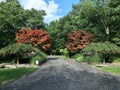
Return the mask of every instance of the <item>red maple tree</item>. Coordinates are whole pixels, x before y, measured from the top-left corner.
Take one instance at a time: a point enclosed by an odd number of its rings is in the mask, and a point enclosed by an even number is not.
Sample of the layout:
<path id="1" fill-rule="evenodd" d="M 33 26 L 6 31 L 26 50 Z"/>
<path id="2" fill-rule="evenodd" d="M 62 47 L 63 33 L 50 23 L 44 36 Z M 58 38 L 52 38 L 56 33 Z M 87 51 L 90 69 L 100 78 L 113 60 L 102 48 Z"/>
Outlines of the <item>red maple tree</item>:
<path id="1" fill-rule="evenodd" d="M 48 51 L 46 50 L 50 49 L 51 45 L 51 38 L 47 33 L 47 32 L 41 29 L 33 29 L 35 30 L 27 29 L 21 29 L 23 30 L 19 30 L 16 34 L 16 39 L 18 44 L 23 43 L 31 44 L 36 47 L 36 46 L 40 48 L 41 50 Z"/>
<path id="2" fill-rule="evenodd" d="M 93 36 L 92 34 L 86 33 L 88 32 L 81 30 L 77 30 L 79 31 L 75 31 L 69 34 L 68 35 L 68 42 L 66 44 L 66 48 L 70 51 L 77 51 L 81 50 L 87 46 L 87 45 L 91 43 Z"/>

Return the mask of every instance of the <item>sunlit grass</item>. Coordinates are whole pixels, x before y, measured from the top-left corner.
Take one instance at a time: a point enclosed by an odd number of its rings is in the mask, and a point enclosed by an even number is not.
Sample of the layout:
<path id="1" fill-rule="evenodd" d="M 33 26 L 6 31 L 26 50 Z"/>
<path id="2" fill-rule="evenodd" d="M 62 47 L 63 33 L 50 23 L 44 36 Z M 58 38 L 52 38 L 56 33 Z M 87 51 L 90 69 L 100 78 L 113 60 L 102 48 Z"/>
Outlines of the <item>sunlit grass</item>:
<path id="1" fill-rule="evenodd" d="M 100 69 L 106 72 L 112 73 L 113 74 L 120 75 L 120 66 L 117 66 L 113 67 L 99 67 Z"/>
<path id="2" fill-rule="evenodd" d="M 69 58 L 64 55 L 55 55 L 56 57 L 65 59 L 67 58 Z"/>
<path id="3" fill-rule="evenodd" d="M 0 69 L 0 83 L 1 85 L 4 81 L 8 81 L 13 80 L 19 78 L 24 75 L 27 75 L 37 70 L 39 68 L 19 68 L 15 69 Z"/>

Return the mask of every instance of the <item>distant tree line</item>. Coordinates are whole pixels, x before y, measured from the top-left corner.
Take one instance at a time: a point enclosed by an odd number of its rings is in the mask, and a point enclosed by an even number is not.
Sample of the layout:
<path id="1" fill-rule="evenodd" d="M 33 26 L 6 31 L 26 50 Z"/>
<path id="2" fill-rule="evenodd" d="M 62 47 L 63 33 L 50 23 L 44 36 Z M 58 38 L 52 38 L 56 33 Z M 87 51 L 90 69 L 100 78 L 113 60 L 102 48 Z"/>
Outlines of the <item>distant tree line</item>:
<path id="1" fill-rule="evenodd" d="M 117 45 L 120 46 L 120 12 L 120 1 L 118 0 L 80 0 L 79 4 L 73 5 L 72 11 L 70 12 L 66 15 L 58 20 L 50 22 L 51 23 L 47 26 L 47 30 L 50 35 L 51 35 L 52 39 L 52 50 L 57 51 L 57 53 L 60 49 L 65 48 L 66 48 L 66 42 L 70 39 L 67 39 L 67 35 L 72 32 L 74 31 L 83 30 L 94 35 L 93 42 L 97 43 L 98 42 L 103 42 L 108 41 Z"/>
<path id="2" fill-rule="evenodd" d="M 120 4 L 119 0 L 80 0 L 80 2 L 78 4 L 74 5 L 73 6 L 72 10 L 66 15 L 58 20 L 54 21 L 51 21 L 50 24 L 46 25 L 43 20 L 45 15 L 46 15 L 45 11 L 41 10 L 39 10 L 39 11 L 35 9 L 27 10 L 23 9 L 23 8 L 17 0 L 6 0 L 6 2 L 0 2 L 0 48 L 10 45 L 16 42 L 16 33 L 20 30 L 25 28 L 29 28 L 33 30 L 37 29 L 39 30 L 41 29 L 46 30 L 51 37 L 52 41 L 52 45 L 51 49 L 49 46 L 51 54 L 53 52 L 57 54 L 60 54 L 60 50 L 63 49 L 70 51 L 74 48 L 74 50 L 79 50 L 76 48 L 81 48 L 87 46 L 88 42 L 89 42 L 90 45 L 91 39 L 90 41 L 91 37 L 89 39 L 89 35 L 95 35 L 93 36 L 92 37 L 92 42 L 96 42 L 95 43 L 108 41 L 117 45 L 118 46 L 120 46 Z M 87 44 L 80 46 L 82 42 L 79 41 L 86 40 L 87 40 L 88 37 L 88 41 L 86 41 Z M 71 42 L 70 38 L 72 37 L 73 38 L 74 36 L 79 37 L 75 39 L 77 40 Z M 80 37 L 78 34 L 80 29 L 82 32 L 80 30 Z M 77 44 L 76 46 L 75 44 L 76 42 Z M 70 44 L 73 43 L 75 43 L 74 44 Z M 32 32 L 31 30 L 30 33 Z"/>

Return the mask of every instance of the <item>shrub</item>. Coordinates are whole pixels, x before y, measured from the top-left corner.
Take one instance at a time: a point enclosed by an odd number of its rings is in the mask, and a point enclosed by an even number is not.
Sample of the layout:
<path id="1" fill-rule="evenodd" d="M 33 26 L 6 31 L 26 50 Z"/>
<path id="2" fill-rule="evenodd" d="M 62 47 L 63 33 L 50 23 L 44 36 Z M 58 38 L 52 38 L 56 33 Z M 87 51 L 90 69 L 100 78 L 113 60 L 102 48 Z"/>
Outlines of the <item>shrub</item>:
<path id="1" fill-rule="evenodd" d="M 31 64 L 35 64 L 37 60 L 38 62 L 39 60 L 39 64 L 45 61 L 46 61 L 46 54 L 45 54 L 41 52 L 37 53 L 34 57 L 31 58 L 30 62 Z"/>
<path id="2" fill-rule="evenodd" d="M 97 53 L 93 53 L 95 54 L 88 55 L 84 55 L 84 61 L 90 64 L 92 64 L 99 63 L 101 60 L 101 58 L 99 54 Z"/>
<path id="3" fill-rule="evenodd" d="M 120 63 L 120 58 L 116 58 L 112 60 L 114 60 L 114 63 Z"/>
<path id="4" fill-rule="evenodd" d="M 8 63 L 15 64 L 16 63 L 16 59 L 14 58 L 7 57 L 5 58 L 0 58 L 0 63 Z"/>
<path id="5" fill-rule="evenodd" d="M 112 40 L 116 45 L 120 46 L 120 35 L 119 38 L 113 38 Z"/>
<path id="6" fill-rule="evenodd" d="M 114 55 L 116 56 L 112 56 L 111 59 L 112 59 L 114 63 L 120 63 L 120 55 Z"/>
<path id="7" fill-rule="evenodd" d="M 67 48 L 63 48 L 65 49 L 60 49 L 59 51 L 61 54 L 66 56 L 67 57 L 68 56 L 68 52 Z"/>
<path id="8" fill-rule="evenodd" d="M 57 51 L 56 50 L 52 50 L 52 55 L 55 55 Z"/>
<path id="9" fill-rule="evenodd" d="M 84 60 L 84 58 L 82 54 L 78 54 L 74 55 L 75 60 L 79 62 L 83 62 Z"/>

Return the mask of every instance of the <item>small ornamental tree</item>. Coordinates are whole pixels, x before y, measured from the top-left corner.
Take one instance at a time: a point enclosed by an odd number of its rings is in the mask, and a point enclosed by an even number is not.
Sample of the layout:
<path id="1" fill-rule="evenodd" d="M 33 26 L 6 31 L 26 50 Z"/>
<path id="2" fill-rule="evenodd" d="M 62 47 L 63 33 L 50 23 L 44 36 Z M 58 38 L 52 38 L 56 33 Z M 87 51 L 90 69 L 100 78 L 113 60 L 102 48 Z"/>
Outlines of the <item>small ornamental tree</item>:
<path id="1" fill-rule="evenodd" d="M 28 29 L 24 29 L 22 30 L 18 30 L 20 31 L 16 33 L 16 39 L 18 44 L 24 43 L 28 44 L 32 44 L 33 46 L 38 47 L 42 50 L 47 51 L 49 48 L 50 50 L 51 44 L 51 38 L 47 33 L 47 32 L 41 29 L 30 30 Z"/>
<path id="2" fill-rule="evenodd" d="M 110 42 L 107 41 L 105 42 L 92 43 L 82 50 L 85 55 L 89 55 L 91 54 L 95 55 L 93 54 L 98 53 L 100 55 L 103 62 L 103 63 L 112 61 L 111 57 L 115 55 L 120 55 L 120 47 L 119 47 L 116 45 Z"/>
<path id="3" fill-rule="evenodd" d="M 88 32 L 81 30 L 77 30 L 79 31 L 75 31 L 69 34 L 68 35 L 68 42 L 66 43 L 66 47 L 68 50 L 69 51 L 77 51 L 81 50 L 87 46 L 87 45 L 91 43 L 93 36 L 92 34 L 86 33 Z"/>
<path id="4" fill-rule="evenodd" d="M 40 56 L 35 60 L 39 60 L 39 62 L 45 61 L 44 60 L 46 57 L 46 55 L 38 49 L 33 47 L 32 45 L 28 44 L 19 44 L 13 43 L 15 44 L 12 44 L 0 49 L 0 59 L 4 59 L 2 60 L 6 59 L 15 58 L 18 65 L 20 60 L 24 55 L 25 55 L 30 58 L 31 58 L 31 62 L 34 61 L 32 59 L 37 58 L 35 57 Z"/>

